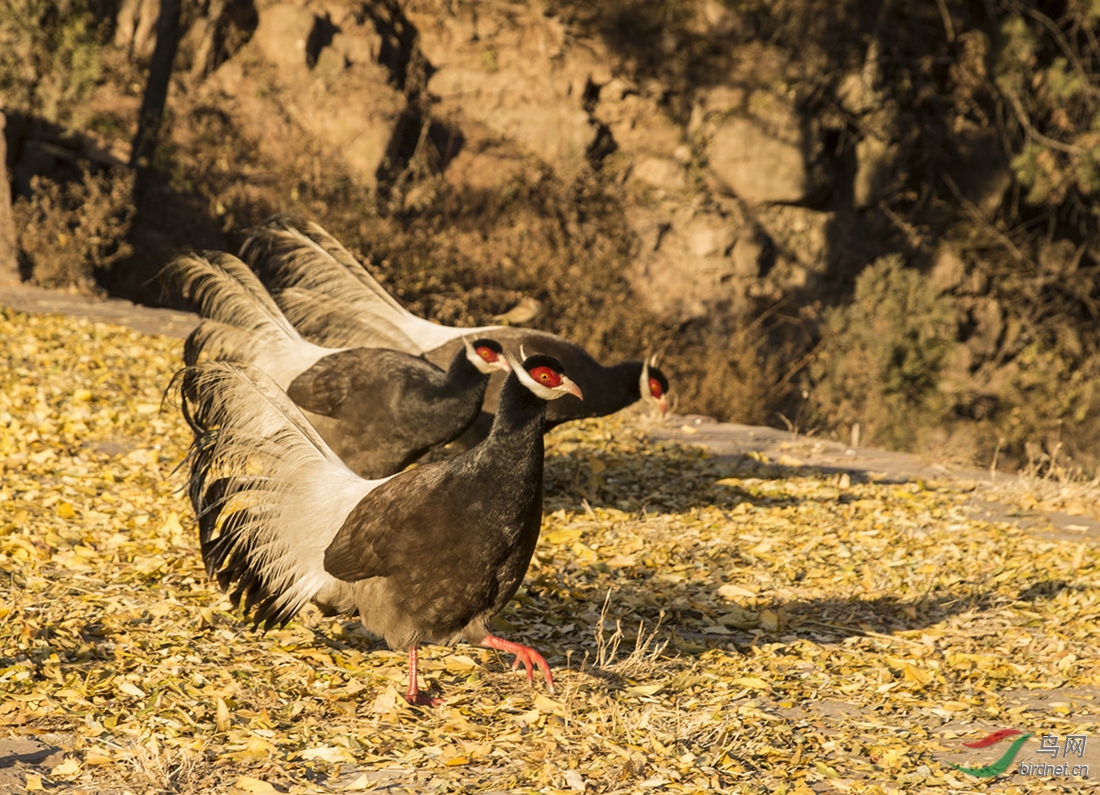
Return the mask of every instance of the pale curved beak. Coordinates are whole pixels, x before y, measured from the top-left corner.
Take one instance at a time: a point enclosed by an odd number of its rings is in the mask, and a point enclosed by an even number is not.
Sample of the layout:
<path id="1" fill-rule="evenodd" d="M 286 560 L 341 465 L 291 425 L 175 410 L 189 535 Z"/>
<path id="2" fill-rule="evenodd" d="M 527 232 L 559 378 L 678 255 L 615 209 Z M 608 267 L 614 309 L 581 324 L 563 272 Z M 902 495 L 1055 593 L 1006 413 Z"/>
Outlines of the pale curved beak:
<path id="1" fill-rule="evenodd" d="M 567 377 L 563 376 L 561 386 L 564 387 L 567 392 L 575 396 L 579 399 L 583 401 L 583 395 L 581 389 L 577 384 Z"/>
<path id="2" fill-rule="evenodd" d="M 657 405 L 660 410 L 662 417 L 666 416 L 668 411 L 668 403 L 667 396 L 663 396 L 656 399 Z"/>

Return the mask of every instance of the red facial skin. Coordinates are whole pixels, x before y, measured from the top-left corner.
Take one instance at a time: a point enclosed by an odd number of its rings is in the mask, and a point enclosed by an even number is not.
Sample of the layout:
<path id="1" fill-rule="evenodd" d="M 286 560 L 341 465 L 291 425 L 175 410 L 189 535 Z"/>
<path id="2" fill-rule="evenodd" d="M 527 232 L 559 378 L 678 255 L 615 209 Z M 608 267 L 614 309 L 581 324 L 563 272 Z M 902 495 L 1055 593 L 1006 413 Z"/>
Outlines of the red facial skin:
<path id="1" fill-rule="evenodd" d="M 496 363 L 499 357 L 497 353 L 488 347 L 480 347 L 476 349 L 476 353 L 485 361 L 491 363 Z"/>
<path id="2" fill-rule="evenodd" d="M 648 383 L 651 395 L 656 401 L 662 415 L 667 414 L 668 408 L 667 396 L 665 395 L 660 382 L 655 378 L 650 377 Z"/>
<path id="3" fill-rule="evenodd" d="M 542 366 L 537 367 L 530 371 L 530 375 L 538 383 L 549 388 L 555 388 L 562 383 L 561 375 L 548 367 Z"/>

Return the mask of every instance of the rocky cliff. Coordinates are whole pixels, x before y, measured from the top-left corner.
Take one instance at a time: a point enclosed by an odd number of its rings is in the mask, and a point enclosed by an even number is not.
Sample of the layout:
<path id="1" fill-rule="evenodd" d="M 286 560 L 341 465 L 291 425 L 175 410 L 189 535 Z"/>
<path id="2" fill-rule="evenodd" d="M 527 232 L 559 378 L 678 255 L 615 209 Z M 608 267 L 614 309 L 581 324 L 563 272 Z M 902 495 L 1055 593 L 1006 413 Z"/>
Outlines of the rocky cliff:
<path id="1" fill-rule="evenodd" d="M 140 78 L 155 39 L 156 0 L 126 0 L 117 9 L 84 3 L 87 47 L 50 60 L 27 86 L 8 136 L 18 214 L 26 228 L 49 228 L 55 215 L 85 234 L 65 248 L 56 229 L 24 246 L 24 274 L 43 282 L 66 278 L 49 260 L 60 250 L 113 291 L 155 301 L 145 283 L 170 250 L 183 246 L 231 246 L 270 211 L 293 211 L 318 219 L 357 250 L 412 308 L 444 321 L 481 321 L 531 295 L 546 307 L 538 323 L 579 338 L 604 357 L 664 350 L 683 408 L 751 422 L 780 422 L 978 461 L 1006 453 L 1017 461 L 1087 453 L 1100 404 L 1090 373 L 1097 369 L 1096 217 L 1090 203 L 1098 88 L 1092 7 L 1069 5 L 1051 17 L 1029 3 L 862 4 L 787 0 L 770 4 L 709 0 L 574 2 L 385 2 L 216 0 L 185 11 L 164 141 L 157 154 L 158 192 L 131 222 L 125 202 L 101 184 L 97 194 L 129 230 L 115 251 L 73 249 L 88 236 L 109 237 L 105 220 L 89 231 L 79 218 L 98 180 L 123 180 Z M 50 89 L 53 69 L 81 74 L 84 88 Z M 77 185 L 50 194 L 43 177 Z"/>

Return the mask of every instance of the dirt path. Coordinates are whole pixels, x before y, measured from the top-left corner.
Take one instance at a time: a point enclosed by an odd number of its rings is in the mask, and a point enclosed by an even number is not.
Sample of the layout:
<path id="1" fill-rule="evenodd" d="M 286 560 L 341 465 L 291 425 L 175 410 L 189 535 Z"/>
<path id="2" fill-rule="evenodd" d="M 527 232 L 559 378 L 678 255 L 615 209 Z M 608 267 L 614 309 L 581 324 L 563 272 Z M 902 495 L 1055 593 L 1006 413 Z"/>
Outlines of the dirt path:
<path id="1" fill-rule="evenodd" d="M 901 482 L 924 481 L 960 485 L 973 491 L 967 505 L 975 518 L 1012 523 L 1046 537 L 1100 543 L 1100 522 L 1089 517 L 1039 509 L 1025 511 L 1005 501 L 1004 496 L 1024 487 L 1017 476 L 941 463 L 916 454 L 894 452 L 865 447 L 853 448 L 835 441 L 805 436 L 772 428 L 717 422 L 708 416 L 675 417 L 667 426 L 654 430 L 653 435 L 687 444 L 703 445 L 717 455 L 734 458 L 751 454 L 761 454 L 769 461 L 796 469 L 805 467 L 827 472 L 846 473 L 854 480 L 871 480 Z"/>
<path id="2" fill-rule="evenodd" d="M 125 326 L 144 333 L 164 335 L 184 339 L 198 323 L 197 316 L 190 313 L 142 306 L 120 299 L 98 299 L 79 294 L 73 294 L 21 284 L 13 285 L 0 280 L 0 306 L 28 313 L 43 314 L 56 314 L 86 318 L 96 321 Z"/>

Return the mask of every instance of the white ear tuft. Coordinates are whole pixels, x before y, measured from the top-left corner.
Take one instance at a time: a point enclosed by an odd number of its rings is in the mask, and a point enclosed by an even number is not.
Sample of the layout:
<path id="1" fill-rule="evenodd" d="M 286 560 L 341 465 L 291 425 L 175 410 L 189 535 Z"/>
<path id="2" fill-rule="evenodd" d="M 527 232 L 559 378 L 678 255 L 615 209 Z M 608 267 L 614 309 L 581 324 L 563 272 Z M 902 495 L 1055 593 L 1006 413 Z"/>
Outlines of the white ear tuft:
<path id="1" fill-rule="evenodd" d="M 520 349 L 520 357 L 521 361 L 525 361 L 527 357 L 528 358 L 524 350 L 524 347 L 521 342 Z"/>
<path id="2" fill-rule="evenodd" d="M 524 382 L 524 375 L 533 382 L 533 380 L 522 366 L 506 348 L 504 354 L 505 359 L 511 367 L 512 371 L 516 373 L 520 380 Z"/>

